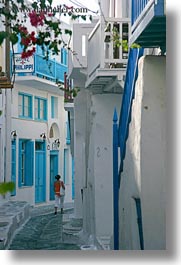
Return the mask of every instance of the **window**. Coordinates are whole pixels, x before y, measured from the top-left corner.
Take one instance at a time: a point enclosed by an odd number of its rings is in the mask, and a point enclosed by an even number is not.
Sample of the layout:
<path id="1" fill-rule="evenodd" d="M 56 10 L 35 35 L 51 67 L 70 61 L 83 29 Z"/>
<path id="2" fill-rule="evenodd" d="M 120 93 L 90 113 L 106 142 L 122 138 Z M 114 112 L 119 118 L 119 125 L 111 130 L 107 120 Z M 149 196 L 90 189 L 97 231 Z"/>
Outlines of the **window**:
<path id="1" fill-rule="evenodd" d="M 32 186 L 33 184 L 33 172 L 34 154 L 34 143 L 32 142 L 33 141 L 20 139 L 19 142 L 19 183 L 19 187 L 26 186 Z"/>
<path id="2" fill-rule="evenodd" d="M 82 56 L 85 57 L 86 55 L 86 37 L 84 34 L 82 37 Z"/>
<path id="3" fill-rule="evenodd" d="M 28 118 L 32 118 L 32 96 L 27 94 L 19 93 L 18 98 L 19 109 L 18 111 L 19 117 Z"/>
<path id="4" fill-rule="evenodd" d="M 58 98 L 57 97 L 51 96 L 51 118 L 58 118 Z"/>
<path id="5" fill-rule="evenodd" d="M 42 98 L 35 97 L 34 106 L 34 118 L 37 120 L 47 120 L 47 100 Z"/>

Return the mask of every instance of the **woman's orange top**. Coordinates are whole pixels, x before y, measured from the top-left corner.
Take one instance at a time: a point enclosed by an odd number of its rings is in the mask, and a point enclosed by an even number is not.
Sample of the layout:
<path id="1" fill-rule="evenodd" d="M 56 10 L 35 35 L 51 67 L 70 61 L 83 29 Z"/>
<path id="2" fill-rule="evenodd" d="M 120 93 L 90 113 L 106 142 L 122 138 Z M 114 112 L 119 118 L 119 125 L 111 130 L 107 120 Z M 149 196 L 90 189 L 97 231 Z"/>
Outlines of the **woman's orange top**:
<path id="1" fill-rule="evenodd" d="M 60 181 L 56 181 L 55 183 L 54 181 L 54 191 L 56 194 L 60 194 L 61 181 L 60 183 Z"/>

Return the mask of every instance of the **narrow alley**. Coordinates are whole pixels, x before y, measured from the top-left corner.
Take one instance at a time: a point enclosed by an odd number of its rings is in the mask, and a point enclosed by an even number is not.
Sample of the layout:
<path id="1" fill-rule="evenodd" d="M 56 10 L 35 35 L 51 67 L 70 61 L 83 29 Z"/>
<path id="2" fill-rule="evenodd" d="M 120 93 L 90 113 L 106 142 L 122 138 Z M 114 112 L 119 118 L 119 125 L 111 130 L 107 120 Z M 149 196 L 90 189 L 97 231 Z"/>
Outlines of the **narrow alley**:
<path id="1" fill-rule="evenodd" d="M 39 250 L 43 249 L 50 250 L 80 250 L 81 246 L 84 242 L 79 235 L 81 228 L 81 221 L 76 219 L 75 221 L 72 217 L 73 209 L 69 208 L 70 209 L 65 209 L 64 214 L 60 214 L 60 212 L 56 215 L 53 214 L 52 206 L 50 207 L 42 207 L 33 209 L 31 213 L 31 218 L 26 222 L 24 226 L 19 229 L 15 235 L 9 247 L 9 250 Z"/>

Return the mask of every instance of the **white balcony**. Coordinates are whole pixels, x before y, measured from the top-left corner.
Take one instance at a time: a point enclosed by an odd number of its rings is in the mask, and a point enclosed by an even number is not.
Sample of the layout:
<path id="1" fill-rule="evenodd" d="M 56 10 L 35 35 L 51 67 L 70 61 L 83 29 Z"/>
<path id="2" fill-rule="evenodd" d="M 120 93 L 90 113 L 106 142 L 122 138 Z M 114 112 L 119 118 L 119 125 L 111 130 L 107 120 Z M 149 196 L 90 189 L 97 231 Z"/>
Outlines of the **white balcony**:
<path id="1" fill-rule="evenodd" d="M 68 78 L 73 79 L 74 79 L 74 87 L 80 87 L 78 88 L 84 87 L 86 79 L 87 71 L 87 56 L 88 36 L 90 32 L 91 32 L 94 27 L 96 23 L 94 20 L 92 23 L 77 23 L 73 24 L 73 29 L 72 27 L 73 35 L 72 41 L 71 44 L 71 51 L 70 49 L 69 54 L 68 59 L 69 57 L 68 66 Z"/>
<path id="2" fill-rule="evenodd" d="M 107 23 L 99 21 L 93 30 L 90 34 L 88 38 L 88 42 L 87 79 L 85 87 L 89 89 L 95 93 L 112 92 L 117 93 L 122 93 L 123 90 L 124 80 L 126 69 L 128 55 L 128 51 L 121 44 L 118 48 L 115 44 L 114 37 L 114 32 L 116 32 L 119 37 L 120 44 L 123 41 L 128 41 L 129 37 L 130 27 L 130 19 L 110 18 L 106 18 Z"/>

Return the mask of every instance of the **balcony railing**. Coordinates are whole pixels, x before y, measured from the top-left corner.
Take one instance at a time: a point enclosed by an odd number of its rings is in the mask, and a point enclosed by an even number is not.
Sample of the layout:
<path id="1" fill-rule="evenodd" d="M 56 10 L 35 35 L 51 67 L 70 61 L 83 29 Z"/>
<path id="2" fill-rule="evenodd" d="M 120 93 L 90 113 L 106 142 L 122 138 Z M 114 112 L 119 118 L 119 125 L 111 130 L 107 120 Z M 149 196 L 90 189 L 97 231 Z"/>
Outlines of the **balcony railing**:
<path id="1" fill-rule="evenodd" d="M 40 77 L 42 77 L 52 81 L 59 81 L 63 83 L 64 81 L 64 73 L 67 72 L 67 66 L 60 63 L 59 63 L 55 60 L 50 59 L 47 61 L 43 59 L 43 56 L 36 54 L 35 57 L 35 72 L 34 74 Z"/>
<path id="2" fill-rule="evenodd" d="M 149 1 L 149 4 L 154 4 L 152 3 L 156 1 L 154 0 L 155 1 L 150 0 L 137 0 L 139 1 L 132 0 L 132 13 L 131 24 L 133 25 L 146 6 L 148 3 Z"/>
<path id="3" fill-rule="evenodd" d="M 161 49 L 165 50 L 166 48 L 166 26 L 165 5 L 165 0 L 132 0 L 131 28 L 130 43 L 130 44 L 137 43 L 141 45 L 143 47 L 151 47 L 149 48 L 157 47 L 161 47 Z"/>
<path id="4" fill-rule="evenodd" d="M 36 54 L 30 59 L 29 60 L 31 64 L 31 68 L 28 72 L 26 68 L 22 66 L 26 65 L 27 67 L 30 66 L 25 64 L 27 64 L 27 60 L 21 59 L 21 56 L 19 52 L 17 61 L 12 58 L 14 58 L 12 53 L 11 52 L 12 61 L 11 70 L 11 74 L 13 73 L 14 65 L 15 63 L 15 74 L 19 76 L 35 76 L 48 80 L 55 82 L 57 81 L 60 82 L 64 83 L 64 73 L 67 72 L 68 67 L 65 65 L 58 62 L 54 59 L 50 59 L 47 61 L 45 60 L 43 55 L 37 54 Z M 16 53 L 15 56 L 17 55 Z"/>
<path id="5" fill-rule="evenodd" d="M 128 50 L 121 45 L 119 47 L 115 44 L 114 37 L 115 31 L 118 37 L 121 44 L 123 40 L 128 41 L 128 39 L 130 28 L 130 24 L 128 19 L 120 19 L 116 18 L 112 19 L 110 18 L 106 18 L 107 24 L 103 23 L 103 24 L 99 21 L 93 30 L 90 34 L 88 40 L 88 77 L 90 78 L 95 72 L 99 68 L 109 69 L 116 68 L 122 68 L 126 67 L 127 60 L 128 56 Z"/>

